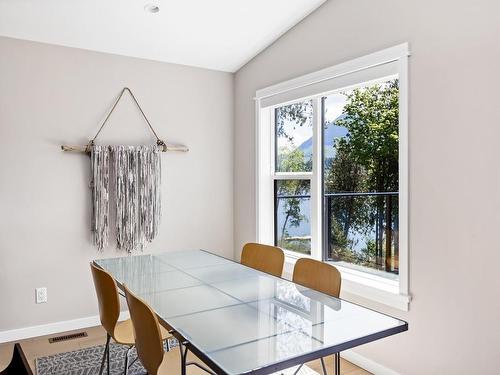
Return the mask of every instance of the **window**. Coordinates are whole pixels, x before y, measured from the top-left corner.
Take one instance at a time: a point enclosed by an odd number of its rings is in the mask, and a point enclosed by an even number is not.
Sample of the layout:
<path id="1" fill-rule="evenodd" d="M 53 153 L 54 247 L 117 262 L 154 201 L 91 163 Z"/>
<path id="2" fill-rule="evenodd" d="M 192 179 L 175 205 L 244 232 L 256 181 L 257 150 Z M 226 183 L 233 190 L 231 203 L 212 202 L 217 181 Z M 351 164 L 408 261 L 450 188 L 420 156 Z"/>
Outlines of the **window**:
<path id="1" fill-rule="evenodd" d="M 407 184 L 407 45 L 401 45 L 258 91 L 256 101 L 258 134 L 257 139 L 257 241 L 271 243 L 285 249 L 288 259 L 306 256 L 335 264 L 342 272 L 344 281 L 359 293 L 374 289 L 392 294 L 389 299 L 403 309 L 408 307 Z"/>

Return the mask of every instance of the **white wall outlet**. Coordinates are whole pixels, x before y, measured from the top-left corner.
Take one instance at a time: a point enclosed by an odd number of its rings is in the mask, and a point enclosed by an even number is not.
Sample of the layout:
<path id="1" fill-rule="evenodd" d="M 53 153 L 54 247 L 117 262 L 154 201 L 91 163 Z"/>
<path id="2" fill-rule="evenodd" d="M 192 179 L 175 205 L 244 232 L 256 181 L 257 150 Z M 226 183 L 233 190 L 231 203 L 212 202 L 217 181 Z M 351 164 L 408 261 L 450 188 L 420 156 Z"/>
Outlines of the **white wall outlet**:
<path id="1" fill-rule="evenodd" d="M 36 303 L 38 304 L 47 302 L 47 289 L 46 287 L 42 287 L 40 288 L 36 288 Z"/>

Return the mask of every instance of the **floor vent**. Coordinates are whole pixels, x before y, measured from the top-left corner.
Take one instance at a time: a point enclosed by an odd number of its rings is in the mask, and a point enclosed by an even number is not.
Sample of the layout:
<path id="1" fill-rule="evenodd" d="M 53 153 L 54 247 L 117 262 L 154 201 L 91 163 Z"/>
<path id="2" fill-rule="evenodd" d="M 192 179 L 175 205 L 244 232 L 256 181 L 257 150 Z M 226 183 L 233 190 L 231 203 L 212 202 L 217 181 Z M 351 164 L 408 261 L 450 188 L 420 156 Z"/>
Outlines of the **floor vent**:
<path id="1" fill-rule="evenodd" d="M 80 332 L 78 333 L 77 333 L 65 335 L 49 338 L 49 343 L 55 343 L 70 340 L 79 338 L 86 337 L 88 336 L 87 332 Z"/>

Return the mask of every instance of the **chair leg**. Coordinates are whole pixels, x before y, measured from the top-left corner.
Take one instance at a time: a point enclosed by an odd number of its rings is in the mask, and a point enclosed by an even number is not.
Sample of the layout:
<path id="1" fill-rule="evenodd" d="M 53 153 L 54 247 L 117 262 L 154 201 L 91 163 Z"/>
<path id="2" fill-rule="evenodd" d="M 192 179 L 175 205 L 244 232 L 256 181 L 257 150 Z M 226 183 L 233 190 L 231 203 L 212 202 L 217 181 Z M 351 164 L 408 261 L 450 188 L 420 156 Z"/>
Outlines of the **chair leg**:
<path id="1" fill-rule="evenodd" d="M 110 375 L 110 348 L 108 344 L 107 357 L 107 375 Z"/>
<path id="2" fill-rule="evenodd" d="M 99 375 L 102 375 L 104 368 L 104 366 L 107 355 L 108 349 L 109 351 L 110 336 L 111 335 L 107 334 L 107 338 L 105 348 L 103 355 L 102 362 L 101 360 L 101 365 L 99 373 Z"/>
<path id="3" fill-rule="evenodd" d="M 195 366 L 199 368 L 207 373 L 211 375 L 218 375 L 206 367 L 199 364 L 200 363 L 192 362 L 188 362 L 187 359 L 189 348 L 187 345 L 189 343 L 185 342 L 183 344 L 180 340 L 179 342 L 179 346 L 181 357 L 181 375 L 186 375 L 187 373 L 187 366 Z"/>
<path id="4" fill-rule="evenodd" d="M 321 365 L 322 367 L 323 375 L 328 375 L 325 363 L 323 358 L 324 357 L 320 358 Z"/>
<path id="5" fill-rule="evenodd" d="M 334 365 L 335 375 L 340 375 L 340 355 L 339 353 L 335 353 L 334 356 Z"/>
<path id="6" fill-rule="evenodd" d="M 132 367 L 137 360 L 138 360 L 138 356 L 136 356 L 132 362 L 128 365 L 128 368 Z"/>
<path id="7" fill-rule="evenodd" d="M 129 353 L 133 346 L 130 346 L 127 350 L 125 355 L 124 366 L 124 375 L 127 375 L 128 371 L 128 365 Z"/>

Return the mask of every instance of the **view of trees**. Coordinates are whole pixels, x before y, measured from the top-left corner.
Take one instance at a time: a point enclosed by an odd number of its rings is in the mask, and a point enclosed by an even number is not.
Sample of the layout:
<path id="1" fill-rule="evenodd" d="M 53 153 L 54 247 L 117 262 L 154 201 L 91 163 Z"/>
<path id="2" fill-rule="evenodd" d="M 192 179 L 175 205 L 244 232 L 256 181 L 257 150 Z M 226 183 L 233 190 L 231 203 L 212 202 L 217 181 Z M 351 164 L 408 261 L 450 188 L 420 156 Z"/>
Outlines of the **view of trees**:
<path id="1" fill-rule="evenodd" d="M 342 118 L 336 121 L 336 125 L 346 128 L 348 132 L 346 136 L 335 140 L 336 155 L 328 164 L 325 173 L 325 191 L 329 193 L 341 193 L 346 192 L 367 193 L 398 192 L 398 157 L 399 137 L 398 126 L 399 120 L 398 89 L 398 80 L 393 80 L 386 83 L 356 89 L 346 94 L 347 99 Z M 340 260 L 393 272 L 397 272 L 397 265 L 398 248 L 397 244 L 398 202 L 396 194 L 382 195 L 334 195 L 329 200 L 330 218 L 330 258 Z"/>
<path id="2" fill-rule="evenodd" d="M 328 252 L 331 259 L 367 266 L 397 273 L 398 241 L 397 243 L 398 203 L 397 194 L 382 194 L 398 191 L 398 145 L 399 141 L 398 124 L 399 116 L 398 93 L 398 79 L 355 89 L 344 93 L 346 100 L 341 116 L 335 120 L 335 125 L 347 129 L 347 135 L 335 139 L 333 145 L 335 152 L 332 158 L 325 160 L 324 180 L 329 212 L 330 242 Z M 307 218 L 301 210 L 301 198 L 280 199 L 281 214 L 285 216 L 284 224 L 279 229 L 280 246 L 293 250 L 304 252 L 310 252 L 310 245 L 295 241 L 287 241 L 287 228 L 299 226 Z M 307 119 L 312 109 L 311 100 L 282 107 L 277 111 L 276 131 L 278 136 L 293 140 L 293 132 L 288 131 L 284 124 L 293 124 L 293 126 L 311 126 Z M 302 150 L 297 148 L 289 150 L 279 150 L 278 171 L 307 171 L 305 163 L 310 162 L 305 158 Z M 293 196 L 309 194 L 309 181 L 284 180 L 277 183 L 277 196 Z M 373 192 L 380 193 L 375 195 L 366 195 Z"/>
<path id="3" fill-rule="evenodd" d="M 279 209 L 283 216 L 283 222 L 277 229 L 278 246 L 294 251 L 310 254 L 310 238 L 302 238 L 298 236 L 291 236 L 289 232 L 289 228 L 298 227 L 304 222 L 308 222 L 308 217 L 300 210 L 304 200 L 309 200 L 309 198 L 299 198 L 302 196 L 308 196 L 310 193 L 310 182 L 306 180 L 281 180 L 276 182 L 276 189 L 278 197 L 287 197 L 279 200 Z M 293 131 L 296 127 L 311 126 L 310 119 L 312 115 L 312 101 L 306 101 L 281 107 L 277 112 L 276 121 L 276 136 L 285 138 L 290 144 L 294 145 L 294 148 L 281 147 L 277 153 L 277 171 L 284 172 L 311 171 L 312 166 L 312 162 L 296 144 L 293 135 Z"/>
<path id="4" fill-rule="evenodd" d="M 284 217 L 283 223 L 277 228 L 278 242 L 278 246 L 294 251 L 310 254 L 310 239 L 301 238 L 290 236 L 288 227 L 299 227 L 303 221 L 308 221 L 308 217 L 301 212 L 301 204 L 304 200 L 310 198 L 300 198 L 300 196 L 306 196 L 310 194 L 310 182 L 307 180 L 280 180 L 276 182 L 277 197 L 282 197 L 279 202 L 281 211 Z M 279 153 L 282 157 L 280 163 L 279 170 L 286 171 L 300 171 L 305 170 L 307 162 L 305 160 L 303 151 L 297 148 L 291 151 L 287 150 L 283 150 Z"/>

